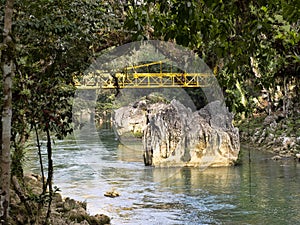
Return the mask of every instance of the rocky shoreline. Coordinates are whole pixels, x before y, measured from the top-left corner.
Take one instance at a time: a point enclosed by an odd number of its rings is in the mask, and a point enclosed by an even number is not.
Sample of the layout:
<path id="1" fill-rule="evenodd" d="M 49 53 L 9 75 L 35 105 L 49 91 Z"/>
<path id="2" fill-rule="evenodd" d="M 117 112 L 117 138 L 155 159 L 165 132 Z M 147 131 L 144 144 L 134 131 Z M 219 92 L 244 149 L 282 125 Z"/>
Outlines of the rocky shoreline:
<path id="1" fill-rule="evenodd" d="M 241 143 L 251 144 L 251 145 L 270 152 L 274 154 L 273 159 L 278 160 L 288 158 L 294 158 L 299 160 L 300 156 L 300 117 L 299 113 L 293 114 L 292 116 L 286 117 L 282 112 L 278 112 L 270 115 L 260 115 L 249 120 L 244 121 L 239 125 L 240 133 Z"/>
<path id="2" fill-rule="evenodd" d="M 41 196 L 42 188 L 42 181 L 40 175 L 30 174 L 26 174 L 24 177 L 24 185 L 19 185 L 17 181 L 13 178 L 14 187 L 11 191 L 10 218 L 10 225 L 27 225 L 32 224 L 37 225 L 44 224 L 47 211 L 48 202 L 47 193 L 43 196 Z M 56 225 L 103 225 L 110 224 L 110 219 L 108 216 L 101 214 L 93 215 L 89 215 L 86 209 L 87 203 L 68 198 L 63 198 L 61 194 L 56 191 L 53 196 L 51 207 L 51 213 L 47 224 Z M 39 210 L 39 204 L 44 201 L 43 207 Z M 31 211 L 31 214 L 28 212 Z"/>

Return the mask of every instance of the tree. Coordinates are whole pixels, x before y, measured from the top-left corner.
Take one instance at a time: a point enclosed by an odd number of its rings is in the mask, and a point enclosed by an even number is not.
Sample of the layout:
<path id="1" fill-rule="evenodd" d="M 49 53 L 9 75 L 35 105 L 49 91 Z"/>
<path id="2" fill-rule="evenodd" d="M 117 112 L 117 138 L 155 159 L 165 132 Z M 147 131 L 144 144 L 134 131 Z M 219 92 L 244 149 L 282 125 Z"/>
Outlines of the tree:
<path id="1" fill-rule="evenodd" d="M 45 184 L 43 182 L 43 190 L 40 197 L 47 196 L 48 209 L 46 220 L 49 218 L 51 211 L 51 204 L 54 191 L 53 184 L 53 163 L 52 156 L 53 152 L 52 141 L 54 137 L 61 139 L 72 132 L 72 98 L 75 92 L 74 83 L 74 77 L 77 76 L 88 66 L 94 55 L 94 51 L 101 46 L 102 36 L 98 35 L 99 30 L 104 25 L 101 17 L 104 13 L 101 5 L 102 1 L 93 2 L 71 1 L 34 1 L 19 1 L 16 7 L 17 14 L 15 34 L 17 42 L 18 49 L 16 57 L 17 66 L 16 71 L 16 77 L 19 82 L 16 86 L 14 94 L 16 101 L 14 105 L 16 110 L 14 118 L 18 125 L 13 131 L 14 137 L 21 137 L 20 132 L 23 132 L 23 124 L 31 129 L 35 129 L 45 134 L 47 143 L 47 180 Z M 16 161 L 12 164 L 21 168 L 21 164 L 20 157 L 15 157 Z M 23 156 L 22 151 L 15 151 L 16 155 Z M 41 161 L 41 170 L 43 170 L 43 164 Z M 48 195 L 45 194 L 48 186 Z"/>
<path id="2" fill-rule="evenodd" d="M 12 26 L 13 12 L 14 0 L 7 0 L 6 3 L 4 17 L 3 44 L 1 47 L 1 65 L 3 80 L 3 97 L 4 95 L 2 110 L 2 133 L 1 142 L 0 165 L 1 171 L 0 180 L 1 184 L 0 186 L 1 190 L 0 197 L 0 220 L 1 224 L 8 224 L 8 223 L 10 196 L 10 145 L 11 131 L 12 109 L 12 82 L 14 70 L 13 55 L 14 57 L 14 46 L 12 34 Z"/>
<path id="3" fill-rule="evenodd" d="M 47 196 L 49 201 L 49 210 L 54 189 L 52 184 L 53 173 L 52 148 L 53 138 L 63 138 L 72 131 L 72 98 L 75 92 L 74 77 L 80 77 L 85 69 L 90 65 L 102 49 L 128 41 L 126 32 L 121 30 L 124 17 L 124 6 L 117 1 L 108 2 L 103 0 L 89 1 L 54 1 L 46 0 L 32 1 L 26 0 L 20 1 L 16 0 L 14 9 L 15 13 L 14 33 L 15 49 L 14 54 L 8 54 L 16 67 L 12 97 L 13 101 L 12 109 L 14 113 L 12 118 L 13 124 L 11 131 L 6 129 L 7 134 L 11 134 L 12 148 L 12 175 L 16 175 L 22 181 L 23 172 L 22 167 L 24 156 L 24 144 L 33 130 L 44 133 L 47 140 L 48 169 L 47 174 L 47 181 L 43 186 L 43 192 L 40 197 L 44 197 L 48 186 L 49 192 Z M 0 20 L 0 28 L 4 27 Z M 42 171 L 44 165 L 41 160 Z M 0 106 L 5 106 L 2 101 Z M 5 52 L 6 47 L 3 51 L 3 57 Z M 0 19 L 2 14 L 1 10 Z"/>
<path id="4" fill-rule="evenodd" d="M 296 82 L 299 71 L 299 45 L 300 41 L 299 28 L 299 1 L 293 0 L 286 2 L 278 0 L 274 1 L 220 1 L 216 0 L 210 1 L 200 1 L 196 0 L 184 1 L 171 0 L 162 2 L 150 0 L 146 0 L 137 4 L 132 3 L 129 7 L 129 11 L 125 26 L 136 32 L 134 38 L 139 39 L 160 39 L 175 42 L 191 49 L 199 55 L 214 72 L 224 92 L 227 104 L 234 113 L 239 114 L 250 113 L 255 99 L 259 95 L 261 90 L 266 89 L 269 94 L 270 105 L 274 107 L 274 90 L 277 85 L 283 87 L 283 83 Z M 278 107 L 283 107 L 280 103 Z"/>

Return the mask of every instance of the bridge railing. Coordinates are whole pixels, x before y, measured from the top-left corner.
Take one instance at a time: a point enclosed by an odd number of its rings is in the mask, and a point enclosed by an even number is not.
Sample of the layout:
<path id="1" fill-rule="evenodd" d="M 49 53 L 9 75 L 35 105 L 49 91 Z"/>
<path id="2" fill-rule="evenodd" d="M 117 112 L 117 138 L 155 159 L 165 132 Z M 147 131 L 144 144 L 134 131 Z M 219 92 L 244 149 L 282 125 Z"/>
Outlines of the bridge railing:
<path id="1" fill-rule="evenodd" d="M 93 73 L 83 77 L 80 82 L 76 81 L 75 83 L 77 87 L 85 89 L 94 88 L 111 89 L 118 88 L 122 89 L 125 88 L 148 88 L 171 87 L 206 87 L 210 85 L 210 80 L 213 75 L 206 73 L 125 73 L 107 74 Z"/>
<path id="2" fill-rule="evenodd" d="M 86 75 L 79 82 L 78 80 L 75 82 L 77 87 L 85 89 L 94 88 L 110 89 L 117 88 L 148 88 L 171 87 L 206 87 L 210 85 L 210 80 L 214 75 L 207 73 L 188 73 L 183 71 L 170 63 L 168 65 L 168 60 L 161 60 L 163 61 L 151 62 L 138 65 L 130 66 L 123 68 L 122 72 L 113 73 L 109 73 L 104 71 L 97 70 Z"/>

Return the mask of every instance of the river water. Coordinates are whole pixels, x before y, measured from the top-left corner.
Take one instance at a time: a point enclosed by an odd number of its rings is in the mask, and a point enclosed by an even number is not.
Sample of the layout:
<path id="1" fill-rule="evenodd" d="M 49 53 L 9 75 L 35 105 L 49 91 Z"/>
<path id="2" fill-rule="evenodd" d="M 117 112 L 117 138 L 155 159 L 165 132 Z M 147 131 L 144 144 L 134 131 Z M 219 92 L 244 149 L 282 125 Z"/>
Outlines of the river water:
<path id="1" fill-rule="evenodd" d="M 69 138 L 63 141 L 56 141 L 53 154 L 54 162 L 54 175 L 55 185 L 61 189 L 64 197 L 68 197 L 87 202 L 88 211 L 92 214 L 105 214 L 111 217 L 111 224 L 115 225 L 130 224 L 173 225 L 225 224 L 235 225 L 248 224 L 300 224 L 300 163 L 293 161 L 272 161 L 270 155 L 251 149 L 249 163 L 249 149 L 243 148 L 242 165 L 228 168 L 214 168 L 202 170 L 195 168 L 159 168 L 145 167 L 141 155 L 141 151 L 120 146 L 111 130 L 107 129 L 97 130 L 84 130 L 74 138 Z M 28 156 L 27 170 L 39 174 L 39 164 L 36 149 L 28 149 L 27 158 Z M 120 197 L 112 198 L 105 197 L 104 192 L 115 190 L 120 193 Z"/>

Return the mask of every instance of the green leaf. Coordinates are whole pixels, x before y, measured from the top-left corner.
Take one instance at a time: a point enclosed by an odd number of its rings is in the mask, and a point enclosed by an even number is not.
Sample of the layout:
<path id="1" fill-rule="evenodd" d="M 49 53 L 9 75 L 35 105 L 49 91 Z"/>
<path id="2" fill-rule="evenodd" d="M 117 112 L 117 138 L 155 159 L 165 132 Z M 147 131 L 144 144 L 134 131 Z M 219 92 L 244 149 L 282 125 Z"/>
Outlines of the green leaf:
<path id="1" fill-rule="evenodd" d="M 281 15 L 275 14 L 277 15 L 274 15 L 275 20 L 278 20 L 276 21 L 280 23 L 284 22 L 283 16 Z"/>
<path id="2" fill-rule="evenodd" d="M 265 6 L 262 6 L 261 9 L 263 11 L 266 13 L 268 10 L 269 9 Z"/>

